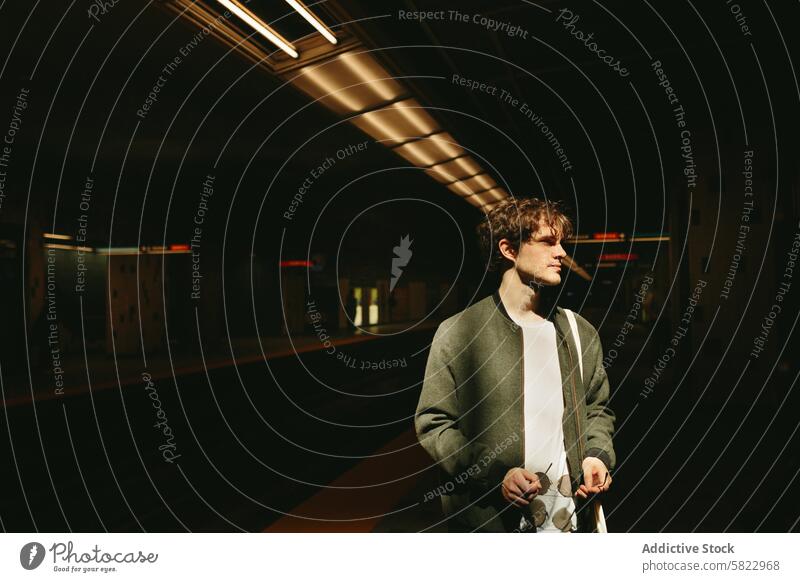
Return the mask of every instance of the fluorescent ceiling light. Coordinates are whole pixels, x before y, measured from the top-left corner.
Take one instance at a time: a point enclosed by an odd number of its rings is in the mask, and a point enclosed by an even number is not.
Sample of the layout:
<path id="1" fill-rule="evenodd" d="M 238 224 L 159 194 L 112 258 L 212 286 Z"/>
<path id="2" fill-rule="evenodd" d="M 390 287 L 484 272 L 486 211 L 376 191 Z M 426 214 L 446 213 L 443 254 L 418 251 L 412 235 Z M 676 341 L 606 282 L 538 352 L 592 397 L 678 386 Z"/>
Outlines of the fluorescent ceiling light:
<path id="1" fill-rule="evenodd" d="M 431 166 L 446 160 L 451 159 L 464 153 L 464 151 L 448 133 L 437 134 L 415 141 L 407 143 L 395 148 L 394 151 L 413 164 L 417 166 Z"/>
<path id="2" fill-rule="evenodd" d="M 482 192 L 496 187 L 495 181 L 487 174 L 482 174 L 454 182 L 447 186 L 451 191 L 462 196 L 468 196 Z"/>
<path id="3" fill-rule="evenodd" d="M 508 195 L 504 189 L 499 187 L 488 191 L 470 196 L 465 199 L 475 206 L 481 207 L 485 205 L 493 204 L 505 199 Z"/>
<path id="4" fill-rule="evenodd" d="M 456 181 L 452 183 L 447 185 L 447 188 L 456 194 L 465 197 L 477 193 L 471 189 L 466 185 L 464 181 Z"/>
<path id="5" fill-rule="evenodd" d="M 400 84 L 368 54 L 345 53 L 323 63 L 302 68 L 299 74 L 291 78 L 292 83 L 307 94 L 335 112 L 341 114 L 353 113 L 377 107 L 387 101 L 392 101 L 401 97 L 404 91 Z"/>
<path id="6" fill-rule="evenodd" d="M 382 99 L 388 101 L 396 99 L 403 93 L 403 89 L 375 59 L 367 53 L 358 53 L 348 52 L 340 55 L 336 60 L 343 64 L 352 74 L 357 79 L 363 81 L 369 81 L 369 88 L 375 92 Z"/>
<path id="7" fill-rule="evenodd" d="M 445 184 L 471 177 L 477 174 L 483 173 L 483 169 L 469 156 L 465 156 L 451 161 L 436 165 L 426 170 L 428 174 L 438 181 Z"/>
<path id="8" fill-rule="evenodd" d="M 358 99 L 357 91 L 342 88 L 343 86 L 337 76 L 328 70 L 329 66 L 324 67 L 316 66 L 303 69 L 301 73 L 294 81 L 294 85 L 338 113 L 356 112 L 367 107 L 370 103 L 363 99 Z"/>
<path id="9" fill-rule="evenodd" d="M 569 243 L 580 244 L 609 244 L 620 243 L 643 242 L 661 242 L 670 241 L 670 235 L 666 235 L 664 236 L 645 236 L 641 237 L 633 236 L 627 239 L 623 238 L 615 239 L 601 239 L 579 238 L 574 237 L 565 241 Z"/>
<path id="10" fill-rule="evenodd" d="M 406 141 L 439 132 L 440 128 L 429 114 L 413 99 L 401 101 L 380 109 L 368 112 L 352 119 L 353 124 L 378 141 L 389 145 L 402 143 Z"/>
<path id="11" fill-rule="evenodd" d="M 71 245 L 58 243 L 44 243 L 43 246 L 44 248 L 53 249 L 75 251 L 79 251 L 87 253 L 91 253 L 95 250 L 91 247 Z"/>
<path id="12" fill-rule="evenodd" d="M 489 175 L 484 173 L 465 180 L 462 182 L 471 189 L 477 192 L 483 190 L 494 188 L 497 184 Z"/>
<path id="13" fill-rule="evenodd" d="M 139 247 L 101 247 L 97 249 L 97 254 L 106 255 L 136 255 L 143 254 Z"/>
<path id="14" fill-rule="evenodd" d="M 297 0 L 286 0 L 288 4 L 294 8 L 299 14 L 332 44 L 337 44 L 338 41 L 330 29 L 315 15 L 301 2 Z"/>
<path id="15" fill-rule="evenodd" d="M 480 197 L 482 199 L 487 203 L 496 202 L 500 201 L 504 199 L 508 196 L 507 192 L 502 188 L 497 187 L 482 193 L 476 195 L 476 197 Z"/>
<path id="16" fill-rule="evenodd" d="M 235 0 L 216 0 L 221 4 L 227 8 L 242 20 L 249 24 L 249 25 L 282 50 L 294 58 L 298 58 L 298 53 L 293 45 L 270 27 L 262 20 L 248 9 L 241 5 Z"/>

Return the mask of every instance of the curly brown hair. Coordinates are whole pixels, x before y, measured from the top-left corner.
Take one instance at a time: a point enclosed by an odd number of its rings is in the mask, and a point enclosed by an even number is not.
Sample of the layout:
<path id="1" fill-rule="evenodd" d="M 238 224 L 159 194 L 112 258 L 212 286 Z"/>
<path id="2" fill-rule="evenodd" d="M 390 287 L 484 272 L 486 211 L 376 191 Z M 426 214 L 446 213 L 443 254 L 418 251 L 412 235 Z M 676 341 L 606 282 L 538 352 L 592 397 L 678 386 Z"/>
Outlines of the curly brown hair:
<path id="1" fill-rule="evenodd" d="M 517 252 L 522 242 L 530 240 L 539 229 L 542 223 L 550 226 L 559 238 L 564 239 L 571 237 L 573 232 L 572 222 L 565 212 L 563 205 L 557 202 L 535 198 L 507 198 L 494 207 L 477 227 L 480 245 L 487 260 L 487 269 L 498 271 L 507 260 L 500 252 L 498 242 L 504 238 L 511 242 Z"/>

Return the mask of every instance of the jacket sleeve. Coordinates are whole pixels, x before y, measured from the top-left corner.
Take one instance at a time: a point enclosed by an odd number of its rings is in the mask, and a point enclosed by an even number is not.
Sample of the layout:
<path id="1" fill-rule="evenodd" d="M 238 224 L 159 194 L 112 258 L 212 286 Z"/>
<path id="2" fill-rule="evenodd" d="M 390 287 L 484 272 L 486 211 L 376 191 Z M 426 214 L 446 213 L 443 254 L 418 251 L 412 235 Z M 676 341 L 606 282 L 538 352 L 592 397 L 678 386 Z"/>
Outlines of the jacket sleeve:
<path id="1" fill-rule="evenodd" d="M 586 321 L 587 326 L 591 329 L 591 343 L 585 354 L 585 369 L 589 378 L 586 384 L 586 405 L 588 426 L 586 430 L 587 440 L 587 446 L 586 457 L 596 457 L 601 459 L 609 470 L 614 469 L 616 462 L 616 457 L 613 445 L 615 415 L 609 406 L 610 390 L 608 378 L 603 365 L 603 352 L 598 332 Z"/>
<path id="2" fill-rule="evenodd" d="M 420 444 L 454 482 L 454 488 L 466 487 L 480 494 L 493 490 L 502 480 L 507 469 L 497 460 L 488 446 L 476 440 L 470 440 L 459 428 L 460 410 L 455 380 L 452 371 L 452 362 L 447 343 L 447 329 L 443 323 L 437 330 L 432 343 L 427 363 L 423 385 L 415 417 L 415 429 Z"/>

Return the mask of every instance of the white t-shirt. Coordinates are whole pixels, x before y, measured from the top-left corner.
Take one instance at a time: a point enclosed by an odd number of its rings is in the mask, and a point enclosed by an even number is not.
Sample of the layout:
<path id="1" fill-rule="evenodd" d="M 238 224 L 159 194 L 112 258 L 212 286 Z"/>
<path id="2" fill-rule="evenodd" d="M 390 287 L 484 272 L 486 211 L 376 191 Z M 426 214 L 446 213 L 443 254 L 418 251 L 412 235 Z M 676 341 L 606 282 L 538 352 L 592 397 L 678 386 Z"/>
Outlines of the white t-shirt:
<path id="1" fill-rule="evenodd" d="M 520 527 L 523 531 L 532 529 L 535 525 L 537 532 L 564 532 L 577 529 L 577 523 L 564 443 L 562 419 L 564 410 L 562 383 L 555 328 L 551 321 L 523 322 L 511 316 L 522 329 L 524 346 L 524 433 L 525 469 L 538 474 L 542 487 L 539 493 L 523 511 Z"/>

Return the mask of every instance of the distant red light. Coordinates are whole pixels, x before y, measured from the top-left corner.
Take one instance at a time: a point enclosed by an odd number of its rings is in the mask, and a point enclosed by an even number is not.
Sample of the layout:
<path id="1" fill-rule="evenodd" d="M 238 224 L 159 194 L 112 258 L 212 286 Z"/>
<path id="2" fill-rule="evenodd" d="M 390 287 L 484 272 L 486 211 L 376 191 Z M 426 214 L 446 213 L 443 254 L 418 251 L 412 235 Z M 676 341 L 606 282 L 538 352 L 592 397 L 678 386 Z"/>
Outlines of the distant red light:
<path id="1" fill-rule="evenodd" d="M 190 249 L 190 245 L 186 244 L 173 244 L 169 245 L 169 250 L 178 251 L 188 250 Z"/>
<path id="2" fill-rule="evenodd" d="M 596 233 L 593 233 L 592 238 L 596 240 L 620 240 L 624 239 L 624 234 L 617 232 L 600 232 Z"/>
<path id="3" fill-rule="evenodd" d="M 599 256 L 599 261 L 631 261 L 639 259 L 639 255 L 635 253 L 604 253 Z"/>
<path id="4" fill-rule="evenodd" d="M 288 260 L 284 261 L 280 261 L 280 267 L 304 267 L 309 268 L 313 265 L 313 261 L 303 260 Z"/>

